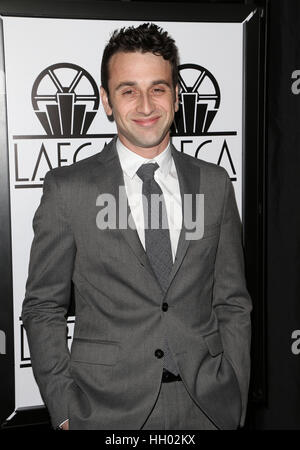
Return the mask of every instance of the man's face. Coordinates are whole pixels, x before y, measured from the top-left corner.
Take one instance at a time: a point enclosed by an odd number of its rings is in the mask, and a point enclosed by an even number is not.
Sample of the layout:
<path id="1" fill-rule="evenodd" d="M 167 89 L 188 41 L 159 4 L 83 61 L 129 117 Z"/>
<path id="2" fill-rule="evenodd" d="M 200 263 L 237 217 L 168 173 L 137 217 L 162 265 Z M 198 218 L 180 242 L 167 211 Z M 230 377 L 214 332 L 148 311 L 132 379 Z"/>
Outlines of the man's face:
<path id="1" fill-rule="evenodd" d="M 161 152 L 166 146 L 169 139 L 169 130 L 174 118 L 174 114 L 178 109 L 178 88 L 174 89 L 172 82 L 172 71 L 170 62 L 165 60 L 160 56 L 149 53 L 134 52 L 130 53 L 119 52 L 113 55 L 109 63 L 109 102 L 107 94 L 101 87 L 102 102 L 107 115 L 113 115 L 118 131 L 119 138 L 125 146 L 140 154 L 146 154 L 147 149 L 155 149 Z"/>

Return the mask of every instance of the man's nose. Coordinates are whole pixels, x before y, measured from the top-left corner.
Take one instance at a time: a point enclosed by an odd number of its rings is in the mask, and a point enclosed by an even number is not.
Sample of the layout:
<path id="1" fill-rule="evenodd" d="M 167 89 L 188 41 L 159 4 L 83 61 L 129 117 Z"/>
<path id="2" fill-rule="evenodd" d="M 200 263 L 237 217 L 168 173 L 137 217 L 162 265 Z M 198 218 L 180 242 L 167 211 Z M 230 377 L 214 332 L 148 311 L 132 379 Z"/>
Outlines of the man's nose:
<path id="1" fill-rule="evenodd" d="M 148 93 L 141 93 L 141 94 L 138 101 L 137 108 L 137 112 L 141 113 L 145 115 L 149 115 L 154 111 L 155 107 L 152 100 L 151 95 Z"/>

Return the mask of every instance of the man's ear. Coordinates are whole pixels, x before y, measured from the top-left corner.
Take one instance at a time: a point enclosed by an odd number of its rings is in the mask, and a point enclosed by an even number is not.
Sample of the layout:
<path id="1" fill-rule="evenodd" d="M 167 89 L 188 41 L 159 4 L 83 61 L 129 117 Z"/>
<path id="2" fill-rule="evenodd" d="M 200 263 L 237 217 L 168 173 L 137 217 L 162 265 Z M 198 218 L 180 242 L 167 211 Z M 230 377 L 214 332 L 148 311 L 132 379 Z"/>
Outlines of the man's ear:
<path id="1" fill-rule="evenodd" d="M 178 91 L 179 93 L 178 83 L 175 88 L 175 106 L 174 108 L 176 113 L 178 111 L 179 107 L 179 98 Z"/>
<path id="2" fill-rule="evenodd" d="M 109 102 L 108 95 L 104 88 L 101 85 L 100 90 L 100 94 L 102 103 L 105 111 L 108 117 L 112 116 L 113 112 Z"/>

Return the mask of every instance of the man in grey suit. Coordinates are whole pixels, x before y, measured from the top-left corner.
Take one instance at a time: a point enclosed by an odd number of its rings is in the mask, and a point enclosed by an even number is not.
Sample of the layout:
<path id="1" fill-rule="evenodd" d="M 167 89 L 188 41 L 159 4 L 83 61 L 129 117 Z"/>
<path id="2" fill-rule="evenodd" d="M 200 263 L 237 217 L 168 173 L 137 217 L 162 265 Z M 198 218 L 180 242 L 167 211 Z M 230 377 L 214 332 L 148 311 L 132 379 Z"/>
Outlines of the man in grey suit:
<path id="1" fill-rule="evenodd" d="M 45 179 L 42 200 L 34 218 L 34 237 L 22 317 L 27 332 L 33 370 L 54 427 L 60 426 L 64 429 L 158 429 L 236 429 L 244 423 L 248 395 L 251 303 L 245 284 L 240 220 L 230 179 L 223 168 L 178 152 L 170 142 L 169 132 L 178 104 L 177 70 L 178 56 L 174 41 L 167 33 L 152 23 L 115 31 L 104 51 L 101 72 L 101 97 L 106 114 L 114 118 L 119 133 L 100 153 L 70 166 L 50 170 Z M 72 347 L 69 353 L 66 338 L 66 320 L 72 281 L 74 285 L 76 317 Z"/>

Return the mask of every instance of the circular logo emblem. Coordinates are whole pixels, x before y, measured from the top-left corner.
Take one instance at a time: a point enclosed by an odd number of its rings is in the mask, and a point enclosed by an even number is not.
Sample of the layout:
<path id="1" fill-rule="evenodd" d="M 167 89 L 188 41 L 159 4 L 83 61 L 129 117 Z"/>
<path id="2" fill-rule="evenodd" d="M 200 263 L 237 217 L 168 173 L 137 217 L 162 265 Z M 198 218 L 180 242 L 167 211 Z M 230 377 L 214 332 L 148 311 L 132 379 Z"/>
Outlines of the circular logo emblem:
<path id="1" fill-rule="evenodd" d="M 33 84 L 32 93 L 32 102 L 33 108 L 41 124 L 48 135 L 56 137 L 64 136 L 68 137 L 73 136 L 84 136 L 91 124 L 96 114 L 99 107 L 99 93 L 97 85 L 92 76 L 84 69 L 77 65 L 69 63 L 58 63 L 48 67 L 41 72 Z"/>
<path id="2" fill-rule="evenodd" d="M 212 73 L 202 66 L 194 64 L 185 64 L 178 66 L 179 76 L 179 109 L 175 116 L 174 122 L 172 130 L 174 135 L 185 135 L 189 136 L 196 135 L 201 135 L 207 132 L 219 108 L 221 95 L 218 83 Z"/>

